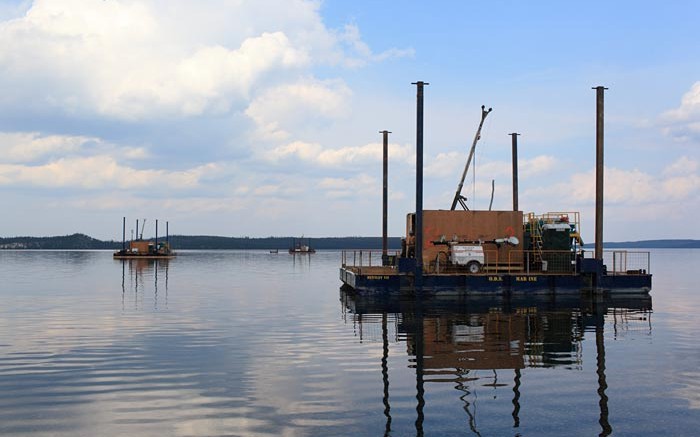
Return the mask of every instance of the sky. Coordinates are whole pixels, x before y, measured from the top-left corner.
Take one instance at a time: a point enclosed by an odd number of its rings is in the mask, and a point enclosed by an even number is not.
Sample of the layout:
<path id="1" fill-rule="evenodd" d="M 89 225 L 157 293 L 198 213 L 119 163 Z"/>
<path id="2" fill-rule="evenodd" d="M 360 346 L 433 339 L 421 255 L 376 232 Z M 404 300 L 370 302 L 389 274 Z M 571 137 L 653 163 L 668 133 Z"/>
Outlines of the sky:
<path id="1" fill-rule="evenodd" d="M 239 236 L 381 236 L 382 222 L 382 130 L 389 130 L 389 235 L 404 236 L 406 214 L 415 210 L 416 81 L 425 81 L 424 209 L 449 209 L 479 122 L 482 104 L 494 109 L 487 118 L 463 192 L 470 209 L 488 209 L 494 180 L 493 209 L 512 209 L 510 132 L 519 132 L 519 206 L 525 212 L 580 211 L 583 241 L 593 241 L 595 188 L 595 86 L 605 86 L 605 241 L 622 241 L 663 238 L 700 238 L 695 220 L 700 214 L 700 5 L 695 1 L 654 2 L 649 1 L 585 2 L 307 0 L 1 0 L 0 13 L 0 236 L 87 234 L 100 239 L 121 239 L 122 216 L 133 230 L 135 219 L 148 219 L 144 236 L 152 235 L 154 220 L 168 221 L 171 234 Z"/>

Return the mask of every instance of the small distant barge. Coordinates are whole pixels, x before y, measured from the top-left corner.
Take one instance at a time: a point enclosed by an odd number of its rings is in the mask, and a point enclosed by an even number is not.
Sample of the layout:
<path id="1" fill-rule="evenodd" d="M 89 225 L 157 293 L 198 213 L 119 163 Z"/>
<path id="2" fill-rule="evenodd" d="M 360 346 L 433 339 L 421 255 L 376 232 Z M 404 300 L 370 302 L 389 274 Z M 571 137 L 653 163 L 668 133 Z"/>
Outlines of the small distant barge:
<path id="1" fill-rule="evenodd" d="M 317 251 L 310 246 L 310 241 L 311 240 L 307 239 L 307 244 L 305 244 L 301 241 L 297 241 L 295 239 L 291 248 L 289 248 L 289 254 L 313 254 Z"/>
<path id="2" fill-rule="evenodd" d="M 114 252 L 113 259 L 169 259 L 174 258 L 176 254 L 172 250 L 169 243 L 168 222 L 166 222 L 166 234 L 165 241 L 158 241 L 158 220 L 155 221 L 155 238 L 152 240 L 143 240 L 143 230 L 146 221 L 144 218 L 142 226 L 139 233 L 139 220 L 136 221 L 136 234 L 130 241 L 126 242 L 126 217 L 123 220 L 123 236 L 122 249 Z"/>
<path id="3" fill-rule="evenodd" d="M 603 205 L 603 87 L 597 87 L 595 251 L 584 251 L 581 239 L 579 212 L 557 212 L 538 215 L 532 213 L 524 214 L 518 207 L 517 152 L 517 134 L 512 134 L 513 150 L 513 211 L 469 210 L 461 192 L 485 118 L 492 111 L 482 106 L 481 120 L 450 210 L 423 210 L 423 182 L 423 82 L 418 82 L 417 102 L 418 112 L 416 158 L 416 213 L 408 213 L 401 251 L 391 254 L 387 249 L 387 131 L 381 131 L 384 135 L 384 178 L 383 251 L 343 251 L 339 276 L 345 288 L 359 294 L 390 295 L 404 294 L 449 295 L 542 293 L 590 292 L 594 293 L 631 294 L 647 293 L 651 291 L 650 252 L 614 251 L 604 253 L 602 245 Z M 459 204 L 464 210 L 455 210 Z"/>

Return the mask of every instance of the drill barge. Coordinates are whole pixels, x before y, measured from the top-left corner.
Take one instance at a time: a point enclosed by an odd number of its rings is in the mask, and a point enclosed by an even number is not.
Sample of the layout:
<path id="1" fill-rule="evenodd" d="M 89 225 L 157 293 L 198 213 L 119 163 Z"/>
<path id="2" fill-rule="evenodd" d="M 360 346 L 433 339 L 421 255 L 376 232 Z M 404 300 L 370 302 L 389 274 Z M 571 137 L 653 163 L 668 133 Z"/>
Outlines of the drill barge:
<path id="1" fill-rule="evenodd" d="M 481 106 L 481 119 L 450 210 L 423 210 L 423 92 L 424 82 L 416 82 L 417 89 L 416 194 L 416 213 L 407 214 L 405 235 L 400 252 L 391 255 L 387 249 L 387 131 L 382 131 L 384 138 L 383 248 L 381 252 L 363 251 L 343 251 L 339 276 L 346 289 L 362 294 L 391 295 L 417 293 L 440 295 L 498 294 L 503 295 L 518 294 L 589 292 L 612 294 L 647 293 L 651 291 L 650 252 L 603 251 L 603 87 L 597 87 L 596 122 L 596 193 L 595 248 L 593 252 L 583 250 L 580 229 L 580 216 L 578 212 L 557 212 L 538 215 L 531 213 L 525 215 L 518 207 L 517 149 L 517 133 L 511 134 L 513 142 L 513 211 L 470 210 L 461 192 L 484 121 L 491 110 Z M 464 210 L 455 210 L 459 204 Z"/>
<path id="2" fill-rule="evenodd" d="M 519 211 L 470 211 L 424 210 L 424 233 L 426 240 L 423 250 L 423 261 L 421 272 L 417 273 L 414 226 L 415 214 L 408 214 L 407 238 L 403 239 L 402 250 L 385 256 L 382 251 L 343 251 L 339 278 L 345 286 L 362 294 L 403 293 L 420 287 L 423 292 L 444 295 L 456 294 L 567 293 L 593 290 L 617 293 L 648 293 L 651 289 L 650 252 L 618 250 L 605 252 L 603 262 L 592 257 L 593 252 L 582 249 L 579 231 L 579 214 L 575 212 L 524 215 Z M 449 241 L 445 235 L 453 235 Z"/>
<path id="3" fill-rule="evenodd" d="M 122 249 L 118 250 L 113 253 L 113 258 L 122 260 L 129 259 L 170 259 L 175 257 L 175 252 L 172 251 L 169 242 L 168 224 L 166 221 L 166 234 L 165 241 L 158 241 L 158 220 L 155 221 L 155 240 L 143 240 L 143 229 L 145 226 L 145 218 L 139 233 L 139 220 L 136 221 L 136 236 L 129 241 L 126 241 L 126 217 L 123 220 L 123 234 Z"/>

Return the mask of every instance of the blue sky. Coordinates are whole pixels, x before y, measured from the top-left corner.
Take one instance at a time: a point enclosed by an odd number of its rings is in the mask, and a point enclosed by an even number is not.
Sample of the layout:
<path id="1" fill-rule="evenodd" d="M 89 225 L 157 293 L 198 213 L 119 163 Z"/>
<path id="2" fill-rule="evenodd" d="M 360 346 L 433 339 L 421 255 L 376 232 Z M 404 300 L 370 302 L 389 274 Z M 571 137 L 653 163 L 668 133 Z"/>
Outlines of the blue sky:
<path id="1" fill-rule="evenodd" d="M 238 236 L 318 236 L 379 235 L 381 231 L 381 129 L 390 130 L 390 235 L 403 235 L 405 214 L 414 209 L 415 117 L 415 80 L 425 80 L 425 208 L 449 208 L 483 105 L 493 107 L 477 149 L 475 174 L 470 173 L 464 190 L 472 209 L 488 208 L 491 179 L 496 183 L 494 209 L 511 207 L 510 132 L 520 132 L 520 207 L 526 212 L 581 211 L 583 238 L 592 241 L 595 144 L 595 85 L 606 85 L 606 241 L 660 238 L 700 238 L 692 219 L 700 214 L 700 32 L 697 25 L 700 7 L 696 2 L 537 2 L 396 2 L 392 1 L 214 0 L 33 0 L 0 3 L 0 197 L 4 203 L 1 236 L 85 233 L 101 238 L 121 238 L 121 217 L 168 220 L 174 233 Z"/>

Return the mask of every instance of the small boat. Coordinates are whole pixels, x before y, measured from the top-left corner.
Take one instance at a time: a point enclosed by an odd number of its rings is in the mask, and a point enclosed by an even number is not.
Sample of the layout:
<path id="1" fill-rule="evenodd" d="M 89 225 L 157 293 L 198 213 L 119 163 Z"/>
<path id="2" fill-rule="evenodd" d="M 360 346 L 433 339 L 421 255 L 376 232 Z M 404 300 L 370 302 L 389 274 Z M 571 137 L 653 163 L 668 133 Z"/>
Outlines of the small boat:
<path id="1" fill-rule="evenodd" d="M 145 227 L 145 218 L 139 233 L 139 221 L 136 222 L 136 238 L 127 243 L 126 238 L 126 217 L 123 220 L 123 236 L 122 249 L 114 252 L 113 259 L 169 259 L 175 257 L 175 252 L 172 251 L 169 243 L 168 228 L 168 222 L 166 222 L 166 234 L 165 241 L 158 241 L 158 222 L 156 219 L 155 232 L 156 234 L 154 240 L 143 240 L 143 227 Z"/>
<path id="2" fill-rule="evenodd" d="M 278 253 L 278 249 L 273 249 L 275 250 L 270 250 L 269 253 L 272 254 L 276 254 Z"/>
<path id="3" fill-rule="evenodd" d="M 297 242 L 295 238 L 292 246 L 289 250 L 289 254 L 312 254 L 317 251 L 310 246 L 310 241 L 311 240 L 307 239 L 307 244 L 303 244 L 301 241 Z"/>

